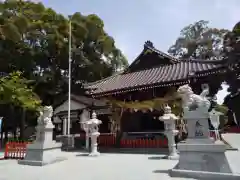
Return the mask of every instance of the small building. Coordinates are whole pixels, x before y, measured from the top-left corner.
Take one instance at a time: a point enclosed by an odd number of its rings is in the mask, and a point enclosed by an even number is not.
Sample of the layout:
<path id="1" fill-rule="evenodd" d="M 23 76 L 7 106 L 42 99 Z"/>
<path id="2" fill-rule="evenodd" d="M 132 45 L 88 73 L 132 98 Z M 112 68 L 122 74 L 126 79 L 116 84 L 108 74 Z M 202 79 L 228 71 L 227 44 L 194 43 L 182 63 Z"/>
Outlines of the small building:
<path id="1" fill-rule="evenodd" d="M 95 110 L 97 114 L 99 119 L 101 119 L 103 123 L 102 123 L 100 127 L 100 131 L 107 131 L 108 129 L 108 122 L 109 124 L 108 114 L 110 114 L 110 111 L 105 101 L 103 100 L 99 100 L 91 98 L 84 96 L 71 95 L 71 103 L 70 101 L 71 107 L 71 111 L 70 115 L 71 119 L 70 128 L 70 134 L 79 134 L 84 132 L 82 128 L 81 129 L 80 121 L 81 121 L 80 117 L 84 109 L 90 112 L 93 110 Z M 68 99 L 65 99 L 62 103 L 55 108 L 54 109 L 53 117 L 53 121 L 55 125 L 56 135 L 61 135 L 65 133 L 66 133 L 67 123 L 64 123 L 64 121 L 67 121 L 68 117 Z"/>

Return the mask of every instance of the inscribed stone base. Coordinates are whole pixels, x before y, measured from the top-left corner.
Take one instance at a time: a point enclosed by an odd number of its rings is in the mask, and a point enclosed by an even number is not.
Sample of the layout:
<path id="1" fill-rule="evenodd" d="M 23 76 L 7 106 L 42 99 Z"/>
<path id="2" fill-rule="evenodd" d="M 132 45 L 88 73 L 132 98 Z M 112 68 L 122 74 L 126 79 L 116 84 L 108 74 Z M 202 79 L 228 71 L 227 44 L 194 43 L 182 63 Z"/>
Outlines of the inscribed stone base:
<path id="1" fill-rule="evenodd" d="M 75 144 L 74 140 L 74 136 L 72 135 L 64 135 L 61 137 L 62 147 L 61 146 L 62 150 L 67 151 L 74 149 L 74 144 Z"/>
<path id="2" fill-rule="evenodd" d="M 57 143 L 53 143 L 50 145 L 49 143 L 47 147 L 46 146 L 44 147 L 39 144 L 29 144 L 27 148 L 26 156 L 23 160 L 19 160 L 18 163 L 18 164 L 34 166 L 42 166 L 62 161 L 67 159 L 64 157 L 59 157 L 61 153 L 61 148 L 60 150 L 61 144 Z"/>
<path id="3" fill-rule="evenodd" d="M 211 179 L 240 179 L 240 175 L 235 175 L 233 174 L 226 157 L 225 154 L 226 148 L 225 144 L 221 143 L 222 144 L 189 144 L 179 143 L 178 146 L 179 154 L 180 152 L 179 162 L 176 167 L 171 170 L 169 172 L 171 176 L 174 176 L 190 178 Z"/>

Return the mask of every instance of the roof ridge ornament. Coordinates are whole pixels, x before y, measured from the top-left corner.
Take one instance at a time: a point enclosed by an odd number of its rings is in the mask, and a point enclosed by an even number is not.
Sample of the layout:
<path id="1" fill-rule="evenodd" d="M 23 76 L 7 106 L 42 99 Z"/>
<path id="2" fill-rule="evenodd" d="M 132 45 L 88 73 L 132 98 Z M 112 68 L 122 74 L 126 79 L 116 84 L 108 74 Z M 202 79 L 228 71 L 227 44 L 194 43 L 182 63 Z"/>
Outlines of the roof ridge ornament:
<path id="1" fill-rule="evenodd" d="M 144 49 L 145 48 L 149 47 L 154 48 L 154 47 L 153 43 L 149 40 L 147 40 L 144 45 Z"/>

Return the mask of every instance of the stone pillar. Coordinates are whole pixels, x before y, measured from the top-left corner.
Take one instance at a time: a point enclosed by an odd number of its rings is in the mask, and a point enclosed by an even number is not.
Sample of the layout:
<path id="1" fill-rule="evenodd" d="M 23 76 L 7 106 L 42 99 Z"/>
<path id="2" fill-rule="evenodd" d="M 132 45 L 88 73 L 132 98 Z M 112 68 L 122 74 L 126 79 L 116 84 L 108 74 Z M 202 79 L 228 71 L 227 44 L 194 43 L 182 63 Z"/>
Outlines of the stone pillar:
<path id="1" fill-rule="evenodd" d="M 63 120 L 63 135 L 66 136 L 67 132 L 67 119 L 65 117 Z"/>
<path id="2" fill-rule="evenodd" d="M 179 158 L 176 147 L 175 139 L 175 135 L 177 135 L 178 131 L 179 130 L 176 130 L 175 122 L 178 118 L 171 112 L 171 108 L 168 106 L 167 105 L 164 109 L 164 115 L 160 117 L 159 116 L 159 120 L 163 121 L 165 126 L 165 133 L 167 137 L 168 141 L 169 154 L 168 158 L 171 159 L 177 159 Z"/>
<path id="3" fill-rule="evenodd" d="M 98 145 L 97 140 L 100 134 L 98 131 L 99 130 L 98 126 L 103 122 L 98 119 L 97 118 L 96 114 L 94 111 L 92 114 L 92 118 L 86 123 L 88 123 L 90 128 L 91 144 L 91 154 L 90 152 L 89 156 L 98 156 L 101 154 L 98 151 Z"/>
<path id="4" fill-rule="evenodd" d="M 89 140 L 90 136 L 89 131 L 89 125 L 85 122 L 89 121 L 90 117 L 89 118 L 89 113 L 88 111 L 84 109 L 81 115 L 80 120 L 80 124 L 81 128 L 85 131 L 86 136 L 85 137 L 85 146 L 86 150 L 89 150 Z"/>
<path id="5" fill-rule="evenodd" d="M 64 160 L 67 158 L 61 157 L 61 143 L 56 143 L 56 142 L 52 140 L 53 130 L 54 126 L 51 121 L 52 114 L 52 110 L 53 111 L 51 106 L 45 106 L 38 119 L 38 124 L 36 128 L 37 132 L 36 140 L 31 144 L 27 145 L 27 149 L 25 158 L 23 160 L 19 160 L 18 162 L 19 164 L 35 166 L 41 166 L 53 163 Z"/>
<path id="6" fill-rule="evenodd" d="M 210 119 L 211 123 L 212 124 L 214 128 L 214 132 L 216 137 L 216 141 L 220 141 L 220 137 L 218 129 L 219 129 L 220 121 L 219 119 L 220 115 L 223 115 L 223 113 L 219 112 L 214 109 L 212 109 L 212 110 L 209 114 Z"/>

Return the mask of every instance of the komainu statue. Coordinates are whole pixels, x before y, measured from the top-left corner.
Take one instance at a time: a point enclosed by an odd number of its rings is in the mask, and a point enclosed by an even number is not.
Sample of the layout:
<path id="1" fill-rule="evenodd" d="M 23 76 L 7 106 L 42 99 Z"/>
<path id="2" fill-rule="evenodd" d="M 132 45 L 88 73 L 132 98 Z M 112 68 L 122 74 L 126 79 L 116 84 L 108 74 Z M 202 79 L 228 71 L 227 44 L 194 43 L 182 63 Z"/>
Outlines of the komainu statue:
<path id="1" fill-rule="evenodd" d="M 45 106 L 43 109 L 43 121 L 45 125 L 52 124 L 52 120 L 51 119 L 53 115 L 53 110 L 52 106 Z"/>
<path id="2" fill-rule="evenodd" d="M 53 111 L 52 106 L 45 106 L 43 109 L 43 111 L 40 111 L 39 116 L 37 120 L 38 126 L 37 124 L 36 131 L 37 131 L 36 134 L 36 141 L 42 141 L 42 135 L 44 131 L 44 130 L 47 126 L 50 127 L 47 125 L 53 126 L 51 119 L 53 114 Z"/>
<path id="3" fill-rule="evenodd" d="M 207 86 L 204 87 L 201 94 L 200 95 L 194 94 L 191 87 L 187 84 L 187 85 L 180 86 L 177 91 L 182 100 L 182 105 L 184 112 L 189 111 L 195 111 L 198 109 L 205 110 L 203 111 L 208 111 L 208 110 L 210 106 L 210 102 L 207 97 L 207 96 L 209 93 L 209 87 Z"/>

